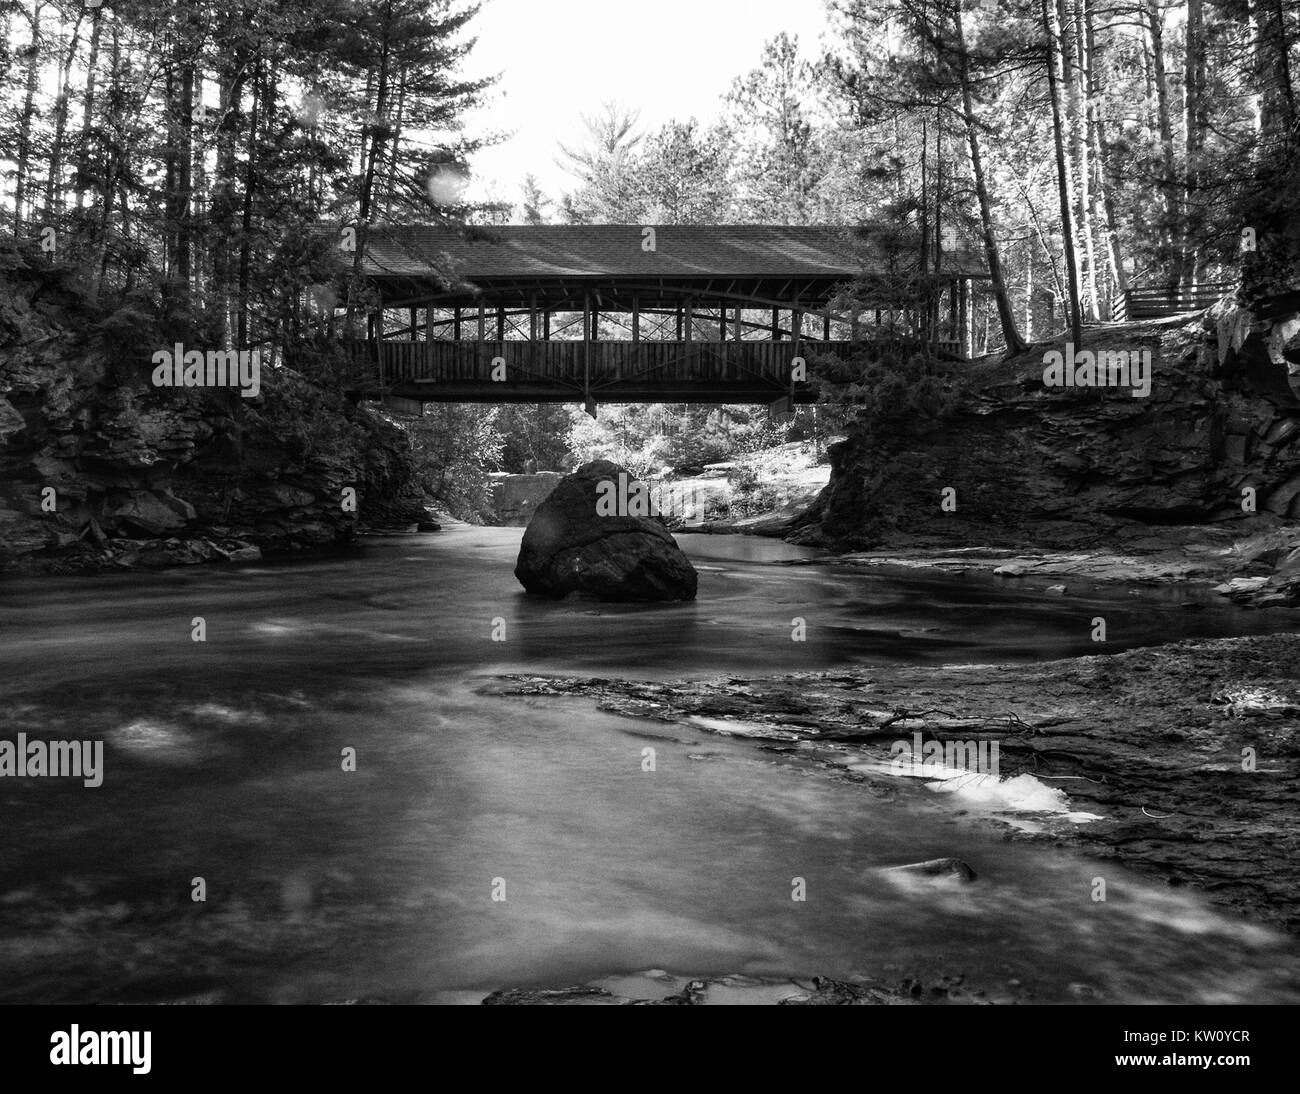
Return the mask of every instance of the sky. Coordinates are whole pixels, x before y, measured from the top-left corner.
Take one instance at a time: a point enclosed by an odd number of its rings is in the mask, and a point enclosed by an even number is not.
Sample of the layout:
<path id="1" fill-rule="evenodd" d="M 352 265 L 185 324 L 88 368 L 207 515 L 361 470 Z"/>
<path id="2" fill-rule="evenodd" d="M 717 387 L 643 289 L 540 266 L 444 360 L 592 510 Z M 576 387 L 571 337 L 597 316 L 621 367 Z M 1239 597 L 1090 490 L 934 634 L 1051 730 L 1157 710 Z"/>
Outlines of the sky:
<path id="1" fill-rule="evenodd" d="M 574 188 L 575 180 L 557 163 L 559 143 L 576 144 L 584 129 L 579 115 L 597 113 L 605 99 L 640 109 L 640 129 L 651 130 L 671 119 L 695 117 L 706 124 L 721 112 L 721 100 L 735 78 L 758 66 L 764 42 L 783 31 L 797 38 L 804 57 L 815 57 L 826 23 L 824 0 L 654 0 L 646 5 L 617 0 L 486 0 L 468 30 L 479 39 L 465 64 L 465 76 L 478 77 L 501 72 L 501 80 L 480 109 L 466 117 L 469 135 L 491 130 L 514 132 L 507 142 L 479 153 L 472 165 L 476 176 L 467 195 L 517 201 L 523 176 L 533 173 L 549 197 Z"/>

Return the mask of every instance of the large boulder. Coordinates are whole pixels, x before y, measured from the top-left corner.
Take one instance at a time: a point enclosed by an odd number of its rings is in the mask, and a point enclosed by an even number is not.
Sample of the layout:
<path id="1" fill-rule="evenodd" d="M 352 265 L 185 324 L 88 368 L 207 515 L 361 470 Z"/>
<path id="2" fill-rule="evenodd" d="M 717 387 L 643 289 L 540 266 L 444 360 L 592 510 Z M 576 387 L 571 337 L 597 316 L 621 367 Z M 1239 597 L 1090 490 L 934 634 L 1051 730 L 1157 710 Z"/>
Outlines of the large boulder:
<path id="1" fill-rule="evenodd" d="M 609 461 L 591 461 L 564 478 L 537 508 L 523 536 L 515 575 L 528 592 L 559 597 L 580 590 L 607 600 L 691 600 L 697 595 L 697 573 L 665 527 L 653 516 L 605 515 L 612 493 L 625 498 L 636 482 L 623 468 Z M 628 511 L 615 500 L 615 513 Z"/>

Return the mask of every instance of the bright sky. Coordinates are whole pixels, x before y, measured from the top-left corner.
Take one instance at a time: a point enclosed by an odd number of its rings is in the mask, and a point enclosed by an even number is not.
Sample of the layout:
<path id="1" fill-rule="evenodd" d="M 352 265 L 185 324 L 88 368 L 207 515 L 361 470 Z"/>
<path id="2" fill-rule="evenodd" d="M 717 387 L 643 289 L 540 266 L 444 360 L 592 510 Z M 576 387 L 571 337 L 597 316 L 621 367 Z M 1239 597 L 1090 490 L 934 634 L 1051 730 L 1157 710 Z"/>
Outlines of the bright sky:
<path id="1" fill-rule="evenodd" d="M 466 75 L 474 77 L 501 72 L 503 77 L 482 108 L 467 119 L 469 134 L 493 130 L 514 131 L 514 137 L 476 156 L 472 197 L 491 195 L 518 202 L 522 177 L 532 172 L 550 198 L 575 187 L 575 180 L 556 162 L 559 143 L 574 144 L 583 132 L 580 113 L 598 113 L 605 99 L 641 110 L 639 129 L 650 130 L 674 118 L 710 121 L 721 111 L 721 100 L 734 78 L 758 66 L 764 42 L 783 31 L 797 38 L 804 57 L 815 57 L 826 22 L 824 0 L 657 0 L 645 5 L 618 0 L 484 0 L 483 8 L 468 30 L 479 39 L 466 64 Z"/>

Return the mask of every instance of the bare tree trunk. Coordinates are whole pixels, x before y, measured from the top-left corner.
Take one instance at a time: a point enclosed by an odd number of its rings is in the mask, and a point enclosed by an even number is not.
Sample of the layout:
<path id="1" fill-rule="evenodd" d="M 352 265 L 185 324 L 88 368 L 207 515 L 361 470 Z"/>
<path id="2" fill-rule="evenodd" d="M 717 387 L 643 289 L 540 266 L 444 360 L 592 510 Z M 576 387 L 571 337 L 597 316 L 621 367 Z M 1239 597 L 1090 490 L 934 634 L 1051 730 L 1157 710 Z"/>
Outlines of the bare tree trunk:
<path id="1" fill-rule="evenodd" d="M 192 52 L 186 56 L 181 74 L 179 102 L 179 145 L 177 149 L 177 190 L 175 202 L 178 264 L 177 272 L 186 300 L 189 296 L 191 284 L 193 171 L 193 125 L 195 74 L 194 56 Z"/>
<path id="2" fill-rule="evenodd" d="M 397 168 L 401 137 L 406 87 L 406 67 L 403 65 L 398 74 L 398 91 L 396 107 L 392 125 L 391 145 L 388 152 L 389 166 L 385 200 L 385 217 L 391 216 L 392 204 L 397 184 Z"/>
<path id="3" fill-rule="evenodd" d="M 78 163 L 77 176 L 74 186 L 77 210 L 81 210 L 84 206 L 85 194 L 84 176 L 89 171 L 89 153 L 96 92 L 96 78 L 103 22 L 101 18 L 103 7 L 94 9 L 92 16 L 92 29 L 83 99 L 83 108 L 80 137 L 78 144 Z"/>
<path id="4" fill-rule="evenodd" d="M 1100 319 L 1092 218 L 1091 167 L 1088 134 L 1088 116 L 1093 107 L 1090 97 L 1090 58 L 1084 29 L 1086 0 L 1072 0 L 1073 32 L 1066 38 L 1072 42 L 1073 68 L 1069 70 L 1070 103 L 1071 111 L 1070 126 L 1078 181 L 1076 196 L 1079 229 L 1083 245 L 1083 290 L 1090 317 L 1095 321 Z"/>
<path id="5" fill-rule="evenodd" d="M 218 108 L 220 116 L 215 134 L 216 152 L 215 170 L 216 174 L 210 201 L 210 227 L 212 238 L 212 281 L 215 307 L 219 320 L 219 336 L 223 345 L 227 344 L 228 334 L 237 324 L 234 306 L 232 240 L 235 213 L 233 183 L 237 169 L 236 146 L 239 110 L 248 67 L 243 58 L 231 58 L 218 65 Z"/>
<path id="6" fill-rule="evenodd" d="M 928 208 L 929 204 L 928 183 L 928 119 L 921 117 L 921 142 L 920 175 L 921 190 L 919 216 L 920 235 L 918 259 L 919 273 L 923 284 L 929 271 L 928 257 L 930 249 Z"/>
<path id="7" fill-rule="evenodd" d="M 52 220 L 57 220 L 64 204 L 62 179 L 63 153 L 71 91 L 71 74 L 73 64 L 80 41 L 82 16 L 79 12 L 66 50 L 59 65 L 58 84 L 59 90 L 56 100 L 54 116 L 54 130 L 50 151 L 45 199 L 45 215 Z"/>
<path id="8" fill-rule="evenodd" d="M 194 75 L 196 47 L 193 38 L 199 30 L 188 16 L 189 5 L 181 3 L 174 8 L 169 33 L 171 39 L 166 102 L 169 140 L 166 152 L 165 248 L 168 260 L 168 273 L 181 299 L 188 301 L 191 275 L 190 205 L 192 193 Z"/>
<path id="9" fill-rule="evenodd" d="M 1203 15 L 1203 0 L 1188 0 L 1184 73 L 1184 155 L 1183 204 L 1186 228 L 1180 264 L 1180 286 L 1189 290 L 1197 284 L 1200 261 L 1199 248 L 1195 241 L 1204 220 L 1193 213 L 1193 207 L 1199 200 L 1205 131 L 1208 126 L 1208 111 L 1205 99 L 1206 89 L 1206 46 Z"/>
<path id="10" fill-rule="evenodd" d="M 251 244 L 254 195 L 256 187 L 257 139 L 262 103 L 264 62 L 260 54 L 255 61 L 251 83 L 252 104 L 247 143 L 247 159 L 241 225 L 238 283 L 236 336 L 236 346 L 241 349 L 248 347 L 249 323 L 249 294 L 251 279 Z"/>
<path id="11" fill-rule="evenodd" d="M 943 164 L 942 129 L 940 108 L 936 107 L 935 142 L 935 174 L 934 193 L 935 197 L 933 235 L 934 242 L 933 255 L 933 286 L 930 294 L 929 314 L 927 319 L 932 340 L 937 338 L 940 310 L 940 298 L 941 288 L 940 277 L 943 253 L 942 236 Z"/>
<path id="12" fill-rule="evenodd" d="M 208 297 L 209 245 L 209 235 L 206 228 L 208 221 L 208 179 L 206 167 L 206 138 L 200 137 L 195 146 L 192 161 L 192 186 L 189 218 L 187 229 L 192 256 L 192 285 L 195 298 L 203 302 L 205 310 L 211 305 Z M 195 107 L 202 104 L 204 77 L 201 69 L 196 71 L 193 96 Z M 204 114 L 206 134 L 206 109 Z"/>
<path id="13" fill-rule="evenodd" d="M 1004 277 L 992 215 L 990 198 L 982 160 L 969 71 L 969 56 L 966 49 L 961 12 L 959 8 L 954 17 L 957 41 L 956 58 L 962 93 L 963 120 L 971 166 L 980 212 L 984 250 L 1008 357 L 1023 353 L 1027 347 L 1017 329 Z"/>
<path id="14" fill-rule="evenodd" d="M 41 15 L 44 7 L 43 0 L 33 0 L 31 20 L 31 35 L 27 68 L 24 104 L 21 116 L 16 151 L 14 202 L 14 230 L 16 235 L 21 235 L 24 221 L 24 206 L 27 202 L 27 190 L 30 171 L 32 122 L 35 115 L 35 95 L 38 84 L 41 41 Z"/>
<path id="15" fill-rule="evenodd" d="M 1060 106 L 1059 87 L 1062 82 L 1061 55 L 1059 48 L 1061 37 L 1055 7 L 1051 0 L 1042 0 L 1042 17 L 1047 40 L 1047 69 L 1052 112 L 1063 242 L 1065 247 L 1068 284 L 1068 311 L 1072 340 L 1077 349 L 1082 343 L 1082 323 L 1079 299 L 1078 270 L 1074 250 L 1074 238 L 1068 182 L 1069 174 L 1063 123 Z"/>
<path id="16" fill-rule="evenodd" d="M 1163 45 L 1163 14 L 1158 0 L 1145 0 L 1144 14 L 1150 42 L 1152 69 L 1157 105 L 1157 120 L 1162 153 L 1163 175 L 1160 185 L 1164 208 L 1163 222 L 1160 234 L 1160 265 L 1166 281 L 1172 289 L 1177 287 L 1178 272 L 1174 265 L 1181 250 L 1181 241 L 1176 242 L 1176 233 L 1181 233 L 1184 218 L 1180 217 L 1175 196 L 1178 180 L 1174 156 L 1174 141 L 1170 116 L 1168 84 Z"/>
<path id="17" fill-rule="evenodd" d="M 1041 219 L 1026 187 L 1022 183 L 1021 188 L 1022 196 L 1031 215 L 1031 221 L 1034 227 L 1036 236 L 1043 252 L 1052 275 L 1056 298 L 1063 301 L 1066 297 L 1066 291 L 1062 283 L 1057 258 L 1052 252 L 1042 228 Z"/>
<path id="18" fill-rule="evenodd" d="M 99 231 L 95 281 L 93 295 L 97 299 L 106 281 L 109 256 L 109 237 L 111 229 L 112 209 L 118 176 L 122 168 L 121 157 L 125 155 L 125 142 L 112 141 L 103 166 L 103 195 Z M 112 32 L 112 46 L 108 101 L 112 106 L 110 115 L 105 118 L 104 126 L 121 134 L 123 126 L 120 115 L 122 110 L 121 81 L 122 55 L 119 24 L 114 20 Z"/>
<path id="19" fill-rule="evenodd" d="M 1033 271 L 1032 244 L 1026 239 L 1025 249 L 1025 338 L 1032 342 L 1033 338 L 1033 292 L 1034 288 Z"/>
<path id="20" fill-rule="evenodd" d="M 386 0 L 383 18 L 379 67 L 376 82 L 375 124 L 371 127 L 369 147 L 360 181 L 356 243 L 347 301 L 346 329 L 352 333 L 356 319 L 357 300 L 370 219 L 375 173 L 387 134 L 387 115 L 390 77 L 391 37 L 393 29 L 392 0 Z"/>
<path id="21" fill-rule="evenodd" d="M 1108 266 L 1111 280 L 1117 295 L 1123 296 L 1128 290 L 1128 281 L 1119 250 L 1119 240 L 1112 184 L 1113 175 L 1109 162 L 1109 150 L 1101 108 L 1102 92 L 1096 80 L 1099 53 L 1095 42 L 1092 8 L 1089 4 L 1084 13 L 1088 49 L 1089 113 L 1089 138 L 1093 144 L 1093 161 L 1096 167 L 1096 180 L 1095 193 L 1100 209 L 1098 219 L 1104 223 Z M 1113 300 L 1110 300 L 1107 314 L 1108 319 L 1113 317 Z"/>

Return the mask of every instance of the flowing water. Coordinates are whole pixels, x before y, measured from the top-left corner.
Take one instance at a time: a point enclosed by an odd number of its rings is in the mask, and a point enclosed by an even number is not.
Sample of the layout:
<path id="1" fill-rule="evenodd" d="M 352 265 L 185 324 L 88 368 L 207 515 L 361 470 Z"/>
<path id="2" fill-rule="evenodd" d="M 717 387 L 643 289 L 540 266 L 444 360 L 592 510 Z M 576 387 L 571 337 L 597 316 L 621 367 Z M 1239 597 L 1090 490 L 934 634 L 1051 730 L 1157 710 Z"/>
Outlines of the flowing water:
<path id="1" fill-rule="evenodd" d="M 1091 617 L 1107 617 L 1111 650 L 1194 635 L 1294 628 L 1296 620 L 1124 590 L 1055 599 L 979 576 L 934 578 L 780 564 L 813 552 L 741 537 L 680 537 L 701 572 L 699 599 L 689 605 L 635 606 L 525 598 L 511 573 L 521 530 L 454 527 L 436 535 L 376 538 L 355 554 L 308 562 L 199 568 L 0 584 L 0 736 L 104 741 L 104 784 L 92 789 L 71 778 L 0 778 L 0 1002 L 212 1000 L 306 1002 L 373 994 L 395 1000 L 458 1001 L 500 986 L 563 985 L 655 967 L 690 975 L 930 977 L 961 972 L 973 987 L 1018 981 L 1040 1001 L 1300 1002 L 1300 953 L 1291 939 L 1208 908 L 1203 899 L 1043 845 L 1013 842 L 906 796 L 887 802 L 796 754 L 771 754 L 749 742 L 601 713 L 586 699 L 483 696 L 476 691 L 499 672 L 536 671 L 647 679 L 819 669 L 877 661 L 980 662 L 1093 653 Z M 880 868 L 940 856 L 964 858 L 980 877 L 972 886 L 894 881 Z M 791 642 L 791 618 L 806 620 L 807 642 Z M 1104 904 L 1089 897 L 1097 875 L 1108 881 Z M 658 750 L 655 772 L 640 768 L 646 745 Z M 792 878 L 804 878 L 807 900 L 791 900 Z M 343 771 L 344 749 L 355 749 L 356 771 Z M 199 616 L 207 641 L 191 640 Z"/>

